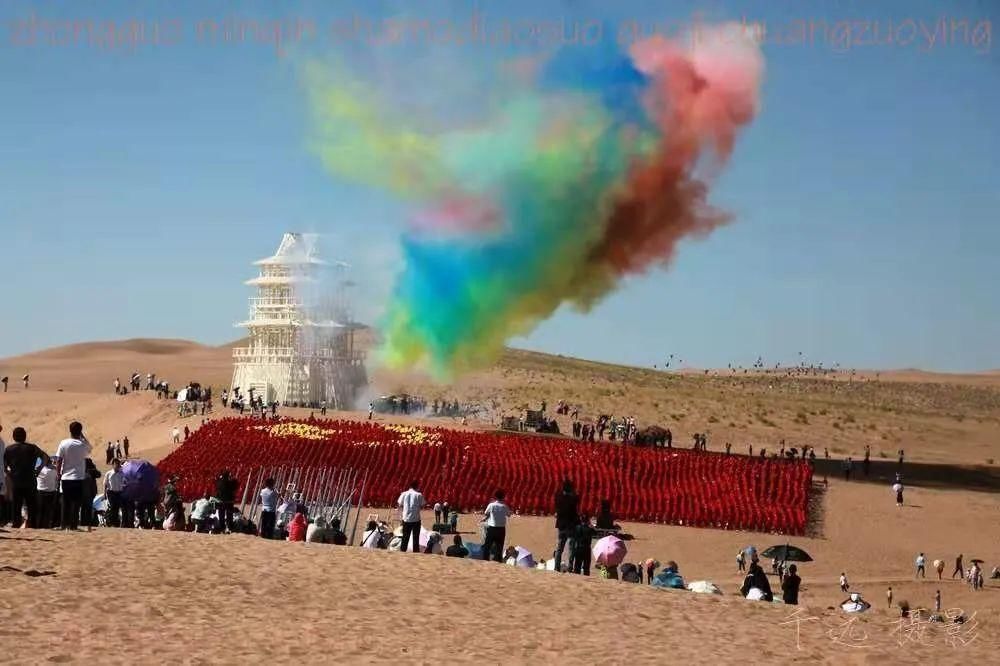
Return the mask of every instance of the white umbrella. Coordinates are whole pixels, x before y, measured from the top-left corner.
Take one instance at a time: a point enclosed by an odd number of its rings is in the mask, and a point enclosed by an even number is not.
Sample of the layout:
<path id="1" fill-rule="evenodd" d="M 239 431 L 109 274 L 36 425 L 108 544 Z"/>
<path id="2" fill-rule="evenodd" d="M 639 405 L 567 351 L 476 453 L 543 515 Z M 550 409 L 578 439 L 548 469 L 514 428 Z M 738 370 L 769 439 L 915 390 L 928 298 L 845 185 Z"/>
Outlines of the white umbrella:
<path id="1" fill-rule="evenodd" d="M 764 599 L 764 593 L 761 589 L 754 587 L 750 588 L 746 597 L 749 600 L 755 601 Z"/>

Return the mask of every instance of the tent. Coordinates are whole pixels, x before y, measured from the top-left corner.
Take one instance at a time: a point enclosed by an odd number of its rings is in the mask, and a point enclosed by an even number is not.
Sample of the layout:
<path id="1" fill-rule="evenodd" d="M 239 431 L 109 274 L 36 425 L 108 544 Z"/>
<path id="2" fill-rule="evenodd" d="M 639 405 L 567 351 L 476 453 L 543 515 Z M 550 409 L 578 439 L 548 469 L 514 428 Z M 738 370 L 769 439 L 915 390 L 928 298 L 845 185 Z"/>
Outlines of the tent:
<path id="1" fill-rule="evenodd" d="M 160 494 L 159 473 L 157 467 L 148 461 L 136 459 L 128 459 L 122 467 L 122 472 L 126 480 L 126 485 L 123 491 L 123 495 L 125 499 L 136 503 L 155 502 L 159 501 Z"/>

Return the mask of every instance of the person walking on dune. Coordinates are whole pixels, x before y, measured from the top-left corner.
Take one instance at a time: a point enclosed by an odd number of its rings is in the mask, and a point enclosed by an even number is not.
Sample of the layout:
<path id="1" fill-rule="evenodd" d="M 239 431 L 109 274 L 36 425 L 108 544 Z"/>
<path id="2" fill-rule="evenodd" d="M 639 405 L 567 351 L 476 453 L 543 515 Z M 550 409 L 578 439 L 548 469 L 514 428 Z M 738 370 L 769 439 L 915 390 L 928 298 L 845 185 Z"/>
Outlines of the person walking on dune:
<path id="1" fill-rule="evenodd" d="M 960 578 L 964 578 L 965 572 L 963 562 L 963 554 L 959 554 L 956 559 L 955 564 L 955 569 L 951 577 L 953 580 L 956 575 Z"/>
<path id="2" fill-rule="evenodd" d="M 916 570 L 915 577 L 925 578 L 925 568 L 926 562 L 924 554 L 921 551 L 915 561 Z"/>
<path id="3" fill-rule="evenodd" d="M 893 590 L 891 586 L 889 586 L 886 593 L 887 601 L 887 607 L 890 608 L 892 607 L 893 597 Z"/>
<path id="4" fill-rule="evenodd" d="M 180 432 L 179 428 L 175 425 L 172 430 L 172 440 L 174 444 L 180 444 Z"/>
<path id="5" fill-rule="evenodd" d="M 419 491 L 419 482 L 415 480 L 409 484 L 409 488 L 400 495 L 397 501 L 402 525 L 402 535 L 401 552 L 406 552 L 408 544 L 412 538 L 412 550 L 415 554 L 420 552 L 420 545 L 419 540 L 421 528 L 421 510 L 425 505 L 425 499 Z"/>

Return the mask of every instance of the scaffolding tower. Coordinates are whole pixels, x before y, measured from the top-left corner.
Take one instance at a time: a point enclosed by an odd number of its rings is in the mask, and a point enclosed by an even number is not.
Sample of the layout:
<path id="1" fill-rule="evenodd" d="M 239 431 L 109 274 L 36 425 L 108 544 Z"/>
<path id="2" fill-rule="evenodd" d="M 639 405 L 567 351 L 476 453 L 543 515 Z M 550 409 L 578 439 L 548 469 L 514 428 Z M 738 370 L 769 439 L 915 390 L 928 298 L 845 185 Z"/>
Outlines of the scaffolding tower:
<path id="1" fill-rule="evenodd" d="M 232 385 L 247 395 L 251 388 L 269 404 L 273 402 L 292 407 L 318 407 L 324 403 L 332 409 L 351 409 L 359 391 L 367 383 L 364 352 L 355 348 L 355 331 L 362 327 L 353 321 L 346 294 L 348 281 L 340 279 L 332 297 L 322 297 L 321 292 L 329 293 L 320 277 L 331 268 L 342 274 L 349 267 L 341 261 L 331 265 L 318 257 L 316 235 L 286 232 L 274 256 L 256 261 L 260 275 L 244 283 L 257 288 L 257 295 L 250 298 L 249 319 L 236 325 L 247 329 L 247 346 L 233 349 L 234 367 Z"/>

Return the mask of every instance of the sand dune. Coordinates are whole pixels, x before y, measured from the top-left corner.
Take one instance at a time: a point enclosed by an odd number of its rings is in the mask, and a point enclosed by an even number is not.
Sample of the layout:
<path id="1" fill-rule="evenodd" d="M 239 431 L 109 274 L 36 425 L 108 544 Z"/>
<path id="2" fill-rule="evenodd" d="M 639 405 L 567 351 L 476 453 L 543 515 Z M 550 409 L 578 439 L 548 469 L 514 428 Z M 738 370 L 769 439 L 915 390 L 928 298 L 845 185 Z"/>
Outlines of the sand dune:
<path id="1" fill-rule="evenodd" d="M 305 662 L 468 661 L 527 663 L 660 663 L 671 660 L 778 663 L 800 661 L 828 663 L 912 660 L 933 663 L 989 663 L 1000 639 L 1000 587 L 993 580 L 978 594 L 959 581 L 913 581 L 912 561 L 918 552 L 950 562 L 958 552 L 987 560 L 987 570 L 1000 561 L 995 524 L 1000 492 L 974 492 L 944 483 L 907 489 L 907 507 L 897 509 L 886 483 L 844 483 L 832 477 L 827 492 L 819 494 L 820 518 L 815 536 L 794 540 L 817 560 L 802 567 L 804 617 L 798 649 L 789 609 L 750 603 L 732 595 L 740 581 L 733 562 L 736 550 L 750 543 L 763 547 L 784 541 L 781 536 L 626 523 L 633 535 L 629 559 L 676 559 L 687 579 L 711 579 L 729 595 L 711 599 L 620 584 L 439 558 L 261 541 L 249 538 L 102 530 L 92 534 L 0 533 L 0 567 L 57 571 L 57 575 L 31 578 L 18 571 L 0 570 L 4 634 L 29 639 L 5 643 L 5 663 L 132 660 L 240 663 L 272 660 Z M 711 450 L 732 440 L 735 451 L 809 443 L 838 457 L 859 454 L 870 443 L 875 459 L 894 459 L 896 448 L 905 447 L 908 460 L 981 466 L 999 457 L 1000 392 L 994 384 L 969 377 L 906 372 L 883 374 L 879 382 L 686 376 L 511 350 L 493 368 L 444 388 L 417 376 L 376 371 L 372 395 L 403 390 L 482 404 L 484 410 L 469 427 L 490 427 L 501 414 L 561 398 L 580 405 L 585 419 L 601 413 L 633 414 L 641 421 L 669 424 L 681 446 L 696 432 L 709 432 Z M 32 374 L 32 387 L 25 391 L 16 380 L 0 399 L 0 426 L 25 425 L 31 439 L 52 452 L 71 419 L 81 419 L 96 446 L 128 434 L 135 455 L 157 461 L 173 449 L 171 427 L 199 427 L 201 416 L 178 419 L 175 404 L 144 392 L 118 397 L 111 392 L 114 378 L 152 371 L 178 385 L 193 380 L 221 389 L 231 378 L 230 349 L 174 340 L 130 340 L 74 345 L 0 361 L 0 375 Z M 922 644 L 899 636 L 896 614 L 881 607 L 887 585 L 914 605 L 930 605 L 935 588 L 942 590 L 946 607 L 977 613 L 976 637 L 964 648 L 933 629 Z M 858 621 L 855 637 L 866 633 L 865 648 L 842 645 L 844 616 L 831 608 L 843 598 L 835 582 L 841 570 L 878 609 Z M 553 547 L 553 519 L 520 515 L 511 520 L 509 539 L 543 557 Z M 459 528 L 476 541 L 477 518 L 463 515 Z M 397 421 L 456 426 L 452 419 L 392 418 Z M 129 648 L 109 650 L 109 630 Z M 110 595 L 117 600 L 110 616 L 104 613 Z M 365 418 L 361 411 L 337 417 Z M 305 417 L 309 410 L 284 410 Z"/>

